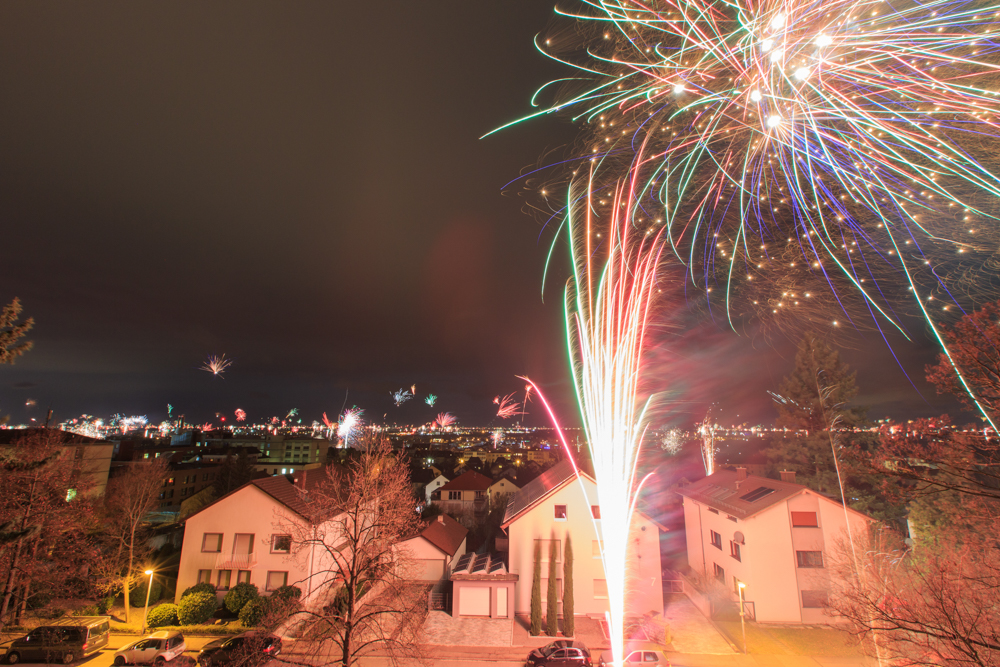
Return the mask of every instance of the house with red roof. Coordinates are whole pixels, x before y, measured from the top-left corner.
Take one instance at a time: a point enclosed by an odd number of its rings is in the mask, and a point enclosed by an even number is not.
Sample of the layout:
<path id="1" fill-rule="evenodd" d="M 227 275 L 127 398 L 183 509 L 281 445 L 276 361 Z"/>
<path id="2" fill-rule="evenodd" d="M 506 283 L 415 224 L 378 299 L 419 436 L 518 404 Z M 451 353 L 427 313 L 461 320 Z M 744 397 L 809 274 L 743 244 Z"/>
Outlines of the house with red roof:
<path id="1" fill-rule="evenodd" d="M 411 571 L 405 574 L 408 579 L 426 582 L 438 582 L 445 578 L 453 562 L 466 553 L 466 537 L 469 531 L 452 517 L 442 514 L 427 523 L 417 535 L 398 544 L 404 550 L 412 563 Z"/>
<path id="2" fill-rule="evenodd" d="M 866 536 L 873 519 L 805 486 L 795 483 L 795 472 L 783 471 L 779 480 L 747 474 L 746 468 L 739 467 L 735 470 L 722 470 L 678 490 L 683 502 L 689 567 L 701 575 L 714 578 L 728 588 L 734 600 L 738 600 L 741 583 L 745 610 L 750 618 L 763 622 L 818 624 L 834 622 L 825 612 L 828 593 L 836 582 L 830 563 L 837 549 L 851 539 Z"/>
<path id="3" fill-rule="evenodd" d="M 474 471 L 467 471 L 436 490 L 433 495 L 434 501 L 447 513 L 458 516 L 483 512 L 488 509 L 488 490 L 493 483 L 491 478 Z"/>
<path id="4" fill-rule="evenodd" d="M 254 480 L 207 505 L 186 519 L 176 591 L 178 601 L 184 590 L 197 583 L 204 582 L 214 584 L 221 596 L 236 583 L 248 582 L 257 586 L 263 594 L 287 585 L 299 586 L 307 603 L 324 591 L 331 578 L 325 574 L 337 569 L 321 551 L 297 547 L 292 538 L 290 526 L 309 528 L 305 499 L 307 494 L 325 480 L 323 472 L 317 471 L 310 475 L 303 473 L 294 480 L 282 475 Z"/>

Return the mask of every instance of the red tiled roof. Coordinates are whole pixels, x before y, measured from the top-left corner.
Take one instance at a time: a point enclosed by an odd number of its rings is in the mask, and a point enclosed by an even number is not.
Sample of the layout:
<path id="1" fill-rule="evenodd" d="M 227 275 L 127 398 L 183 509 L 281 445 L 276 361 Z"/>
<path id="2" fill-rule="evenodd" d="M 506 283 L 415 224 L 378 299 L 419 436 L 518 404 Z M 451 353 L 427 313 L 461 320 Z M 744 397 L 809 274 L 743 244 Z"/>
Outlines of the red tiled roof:
<path id="1" fill-rule="evenodd" d="M 470 531 L 450 516 L 442 514 L 435 517 L 421 533 L 421 536 L 450 556 L 454 555 Z"/>
<path id="2" fill-rule="evenodd" d="M 486 491 L 493 483 L 493 479 L 474 471 L 469 471 L 462 474 L 438 489 L 440 492 L 451 491 Z"/>
<path id="3" fill-rule="evenodd" d="M 303 490 L 307 493 L 314 491 L 327 479 L 328 470 L 340 467 L 333 464 L 327 468 L 321 468 L 295 473 L 294 479 L 298 480 L 298 486 L 284 475 L 278 475 L 255 479 L 223 496 L 195 512 L 192 516 L 203 512 L 222 500 L 252 485 L 256 487 L 299 515 L 305 516 L 307 509 L 307 504 L 303 496 Z"/>

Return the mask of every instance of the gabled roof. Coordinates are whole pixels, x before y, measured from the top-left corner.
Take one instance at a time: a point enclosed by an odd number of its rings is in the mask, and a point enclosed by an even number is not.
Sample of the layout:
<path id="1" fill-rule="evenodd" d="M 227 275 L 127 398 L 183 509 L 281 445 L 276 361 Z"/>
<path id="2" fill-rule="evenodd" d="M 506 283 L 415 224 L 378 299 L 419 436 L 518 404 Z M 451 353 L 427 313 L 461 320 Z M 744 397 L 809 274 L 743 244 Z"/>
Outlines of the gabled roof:
<path id="1" fill-rule="evenodd" d="M 470 531 L 450 516 L 442 514 L 435 517 L 419 535 L 449 556 L 454 556 Z"/>
<path id="2" fill-rule="evenodd" d="M 462 474 L 439 488 L 441 492 L 450 491 L 486 491 L 493 482 L 492 479 L 475 471 L 470 470 Z"/>
<path id="3" fill-rule="evenodd" d="M 255 487 L 300 516 L 304 516 L 307 510 L 307 504 L 303 496 L 303 491 L 308 493 L 316 489 L 327 477 L 328 469 L 321 468 L 310 471 L 302 471 L 295 474 L 299 482 L 298 486 L 285 475 L 279 475 L 255 479 L 206 505 L 188 517 L 188 519 L 207 510 L 216 504 L 251 486 Z"/>
<path id="4" fill-rule="evenodd" d="M 678 494 L 741 519 L 750 518 L 801 493 L 811 492 L 828 501 L 842 506 L 840 502 L 817 492 L 811 491 L 804 485 L 751 475 L 737 485 L 737 471 L 722 470 L 678 490 Z M 849 508 L 852 512 L 869 519 L 866 515 Z"/>
<path id="5" fill-rule="evenodd" d="M 575 477 L 575 470 L 571 462 L 567 459 L 562 461 L 545 471 L 514 494 L 508 503 L 502 524 L 503 528 L 508 525 L 519 515 L 523 513 L 549 495 L 553 493 Z M 587 479 L 594 481 L 590 476 L 582 472 L 580 474 Z"/>
<path id="6" fill-rule="evenodd" d="M 510 477 L 502 476 L 491 484 L 491 488 L 498 485 L 503 483 L 512 487 L 516 491 L 521 489 Z"/>

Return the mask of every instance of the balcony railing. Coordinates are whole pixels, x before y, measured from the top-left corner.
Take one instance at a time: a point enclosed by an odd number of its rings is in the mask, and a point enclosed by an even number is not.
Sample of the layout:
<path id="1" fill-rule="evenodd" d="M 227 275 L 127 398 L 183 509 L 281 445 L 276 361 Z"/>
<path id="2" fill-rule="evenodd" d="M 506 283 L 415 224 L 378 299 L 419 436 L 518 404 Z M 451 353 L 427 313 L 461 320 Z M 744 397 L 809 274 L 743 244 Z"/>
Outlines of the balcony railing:
<path id="1" fill-rule="evenodd" d="M 248 554 L 221 554 L 217 556 L 215 569 L 222 570 L 246 570 L 250 569 L 256 565 L 256 553 L 250 553 Z"/>

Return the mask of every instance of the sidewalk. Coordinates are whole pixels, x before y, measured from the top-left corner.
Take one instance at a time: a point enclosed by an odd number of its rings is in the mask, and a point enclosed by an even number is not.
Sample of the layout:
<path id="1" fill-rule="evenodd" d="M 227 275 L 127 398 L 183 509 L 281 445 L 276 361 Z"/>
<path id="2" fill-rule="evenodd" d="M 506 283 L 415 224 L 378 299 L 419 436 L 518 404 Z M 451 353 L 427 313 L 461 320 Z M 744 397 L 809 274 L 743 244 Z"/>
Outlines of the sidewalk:
<path id="1" fill-rule="evenodd" d="M 733 655 L 735 651 L 730 643 L 704 614 L 684 594 L 672 594 L 665 597 L 664 619 L 669 623 L 673 637 L 672 646 L 679 653 L 694 654 Z"/>

